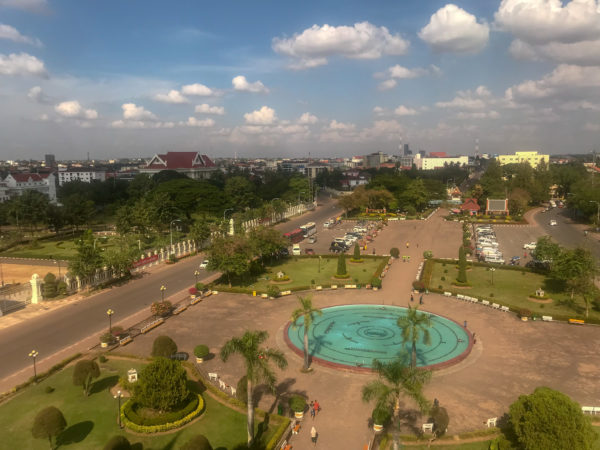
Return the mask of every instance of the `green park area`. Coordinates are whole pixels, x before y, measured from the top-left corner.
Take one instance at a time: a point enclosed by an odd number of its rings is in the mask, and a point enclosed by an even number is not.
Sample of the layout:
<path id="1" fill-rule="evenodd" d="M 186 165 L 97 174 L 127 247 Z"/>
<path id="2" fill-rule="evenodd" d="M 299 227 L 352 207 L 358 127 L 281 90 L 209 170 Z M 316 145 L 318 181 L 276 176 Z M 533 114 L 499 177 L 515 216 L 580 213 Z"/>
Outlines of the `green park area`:
<path id="1" fill-rule="evenodd" d="M 12 450 L 17 449 L 49 449 L 48 439 L 34 439 L 31 432 L 35 417 L 38 412 L 48 406 L 57 407 L 63 414 L 67 424 L 66 428 L 58 437 L 57 442 L 60 449 L 102 449 L 111 437 L 118 435 L 126 436 L 135 449 L 178 449 L 194 435 L 201 434 L 207 437 L 213 448 L 218 449 L 246 448 L 246 415 L 228 407 L 219 402 L 205 392 L 202 395 L 205 402 L 205 409 L 201 416 L 180 429 L 170 432 L 144 435 L 120 430 L 117 421 L 118 401 L 109 389 L 118 383 L 120 377 L 126 377 L 127 370 L 134 368 L 140 371 L 145 365 L 143 361 L 119 359 L 113 357 L 104 363 L 100 363 L 101 375 L 93 382 L 89 396 L 84 396 L 81 387 L 72 385 L 73 365 L 35 385 L 28 387 L 11 399 L 0 405 L 0 422 L 2 426 L 4 439 L 0 441 L 0 449 Z M 267 442 L 279 424 L 272 415 L 267 432 L 260 437 L 260 442 Z M 197 392 L 204 389 L 200 384 L 189 381 L 190 388 Z M 257 416 L 257 429 L 262 429 L 261 421 Z"/>
<path id="2" fill-rule="evenodd" d="M 445 291 L 466 295 L 480 299 L 485 299 L 508 307 L 514 311 L 525 309 L 538 316 L 544 315 L 562 319 L 575 318 L 585 319 L 585 304 L 581 297 L 577 295 L 571 300 L 570 292 L 559 282 L 543 274 L 535 273 L 525 269 L 521 270 L 516 270 L 499 266 L 494 267 L 482 265 L 469 265 L 467 271 L 467 280 L 470 287 L 453 285 L 458 275 L 458 266 L 456 262 L 431 261 L 427 264 L 433 264 L 429 285 L 430 289 Z M 600 311 L 590 304 L 589 313 L 589 321 L 600 321 Z M 532 299 L 536 291 L 541 288 L 544 292 L 544 298 Z"/>
<path id="3" fill-rule="evenodd" d="M 77 254 L 76 240 L 69 237 L 54 239 L 35 240 L 22 244 L 18 244 L 0 253 L 0 256 L 6 257 L 25 258 L 54 259 L 68 260 L 73 258 Z M 101 237 L 96 240 L 96 247 L 103 251 L 114 246 L 111 237 Z"/>
<path id="4" fill-rule="evenodd" d="M 291 257 L 274 264 L 266 265 L 266 272 L 254 277 L 247 277 L 243 280 L 237 280 L 233 285 L 247 290 L 255 290 L 259 292 L 266 292 L 269 287 L 276 286 L 281 290 L 308 289 L 315 286 L 323 286 L 353 284 L 365 285 L 370 283 L 376 272 L 380 272 L 387 261 L 388 257 L 364 257 L 361 262 L 351 262 L 350 256 L 346 257 L 346 266 L 348 277 L 340 279 L 335 277 L 337 271 L 338 261 L 338 256 Z M 284 281 L 279 281 L 278 275 L 281 271 L 288 279 Z"/>

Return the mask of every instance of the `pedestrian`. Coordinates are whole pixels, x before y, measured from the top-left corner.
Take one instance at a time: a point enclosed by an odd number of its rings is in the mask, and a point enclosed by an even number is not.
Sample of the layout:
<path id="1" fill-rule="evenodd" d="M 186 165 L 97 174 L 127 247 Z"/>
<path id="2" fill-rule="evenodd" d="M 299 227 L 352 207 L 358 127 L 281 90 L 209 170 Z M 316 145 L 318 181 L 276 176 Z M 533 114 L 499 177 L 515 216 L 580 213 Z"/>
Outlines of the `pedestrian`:
<path id="1" fill-rule="evenodd" d="M 413 294 L 411 294 L 410 299 L 411 302 L 415 301 L 414 300 Z"/>
<path id="2" fill-rule="evenodd" d="M 406 248 L 409 248 L 409 242 L 406 242 Z"/>
<path id="3" fill-rule="evenodd" d="M 320 409 L 320 405 L 316 399 L 314 402 L 314 405 L 315 413 L 318 414 L 321 408 Z"/>
<path id="4" fill-rule="evenodd" d="M 524 254 L 524 258 L 527 258 L 527 253 L 525 250 Z"/>
<path id="5" fill-rule="evenodd" d="M 420 297 L 420 301 L 419 299 L 420 305 L 423 305 L 423 296 L 421 293 Z"/>
<path id="6" fill-rule="evenodd" d="M 318 434 L 316 428 L 313 426 L 312 425 L 311 432 L 311 441 L 312 441 L 314 445 L 316 445 L 317 439 Z"/>
<path id="7" fill-rule="evenodd" d="M 468 321 L 464 320 L 464 328 L 467 328 L 467 322 Z"/>
<path id="8" fill-rule="evenodd" d="M 375 255 L 376 253 L 375 248 L 373 248 L 372 254 Z"/>
<path id="9" fill-rule="evenodd" d="M 315 412 L 314 403 L 312 400 L 310 403 L 310 414 L 313 420 L 314 420 L 315 416 Z"/>
<path id="10" fill-rule="evenodd" d="M 472 334 L 473 338 L 473 343 L 476 344 L 476 333 L 474 333 Z"/>

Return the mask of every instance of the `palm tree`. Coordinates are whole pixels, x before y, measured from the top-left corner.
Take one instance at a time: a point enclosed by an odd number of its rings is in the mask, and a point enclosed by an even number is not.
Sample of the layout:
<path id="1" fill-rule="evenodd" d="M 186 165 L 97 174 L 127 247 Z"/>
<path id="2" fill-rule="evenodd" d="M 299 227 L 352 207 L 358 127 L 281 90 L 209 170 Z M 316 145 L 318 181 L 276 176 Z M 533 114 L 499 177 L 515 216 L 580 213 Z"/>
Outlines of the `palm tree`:
<path id="1" fill-rule="evenodd" d="M 234 337 L 227 341 L 221 349 L 220 354 L 221 358 L 225 363 L 232 354 L 239 354 L 243 359 L 246 367 L 247 387 L 247 425 L 248 447 L 252 446 L 254 439 L 254 419 L 253 386 L 260 381 L 264 381 L 273 392 L 275 389 L 276 378 L 269 364 L 272 360 L 278 368 L 283 369 L 287 366 L 287 360 L 281 351 L 274 349 L 261 347 L 261 345 L 268 337 L 267 331 L 246 331 L 241 338 Z"/>
<path id="2" fill-rule="evenodd" d="M 314 315 L 322 315 L 322 311 L 318 308 L 314 308 L 312 304 L 312 300 L 311 296 L 302 297 L 297 296 L 301 306 L 292 312 L 292 325 L 297 328 L 299 319 L 303 318 L 304 334 L 304 365 L 303 370 L 309 370 L 309 350 L 308 331 L 314 319 Z"/>
<path id="3" fill-rule="evenodd" d="M 400 357 L 385 364 L 375 359 L 372 365 L 374 371 L 378 373 L 379 379 L 370 382 L 362 388 L 362 398 L 365 403 L 375 399 L 376 408 L 386 409 L 391 412 L 393 423 L 394 450 L 398 449 L 399 443 L 400 421 L 399 413 L 401 396 L 405 395 L 414 400 L 422 412 L 429 411 L 429 403 L 422 393 L 423 387 L 431 377 L 431 372 L 414 367 L 405 363 L 405 358 Z"/>
<path id="4" fill-rule="evenodd" d="M 429 329 L 432 325 L 430 316 L 427 314 L 418 312 L 418 307 L 411 308 L 409 305 L 407 315 L 398 318 L 397 324 L 402 330 L 402 335 L 403 343 L 410 342 L 412 343 L 411 357 L 411 367 L 416 368 L 416 344 L 421 334 L 423 335 L 423 343 L 426 345 L 431 345 L 431 341 Z"/>

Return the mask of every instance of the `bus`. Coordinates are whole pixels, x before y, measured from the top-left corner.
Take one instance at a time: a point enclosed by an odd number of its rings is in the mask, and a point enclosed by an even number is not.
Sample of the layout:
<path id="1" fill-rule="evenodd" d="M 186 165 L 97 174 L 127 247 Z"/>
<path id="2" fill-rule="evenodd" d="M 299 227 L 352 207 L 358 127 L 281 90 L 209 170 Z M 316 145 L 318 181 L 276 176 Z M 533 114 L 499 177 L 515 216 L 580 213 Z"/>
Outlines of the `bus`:
<path id="1" fill-rule="evenodd" d="M 316 225 L 313 221 L 303 225 L 299 228 L 303 231 L 303 235 L 305 238 L 310 236 L 316 233 L 317 232 Z"/>
<path id="2" fill-rule="evenodd" d="M 301 242 L 303 240 L 304 236 L 304 231 L 300 228 L 298 228 L 290 232 L 284 234 L 284 237 L 288 239 L 292 244 Z"/>

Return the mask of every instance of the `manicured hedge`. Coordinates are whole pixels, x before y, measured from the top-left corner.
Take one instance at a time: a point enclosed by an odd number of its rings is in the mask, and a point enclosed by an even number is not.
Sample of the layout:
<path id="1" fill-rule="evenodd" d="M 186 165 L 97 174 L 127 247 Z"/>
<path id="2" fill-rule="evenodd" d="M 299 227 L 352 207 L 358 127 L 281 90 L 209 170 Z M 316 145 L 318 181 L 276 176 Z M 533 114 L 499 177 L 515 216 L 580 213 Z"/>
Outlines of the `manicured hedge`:
<path id="1" fill-rule="evenodd" d="M 274 450 L 281 439 L 287 428 L 289 425 L 291 419 L 283 417 L 280 424 L 275 431 L 273 435 L 266 445 L 266 450 Z"/>
<path id="2" fill-rule="evenodd" d="M 141 433 L 150 433 L 163 432 L 178 428 L 188 423 L 198 416 L 204 411 L 205 404 L 203 399 L 200 394 L 196 395 L 198 402 L 195 409 L 185 416 L 180 419 L 175 421 L 157 425 L 139 425 L 131 421 L 126 414 L 126 408 L 131 401 L 129 399 L 121 408 L 121 421 L 125 426 L 133 431 Z"/>
<path id="3" fill-rule="evenodd" d="M 138 425 L 148 426 L 159 425 L 179 420 L 189 414 L 197 408 L 199 400 L 198 396 L 194 394 L 190 394 L 185 407 L 177 411 L 172 412 L 168 412 L 156 417 L 143 417 L 137 414 L 137 410 L 141 405 L 133 400 L 127 401 L 123 409 L 125 414 L 129 420 Z"/>

